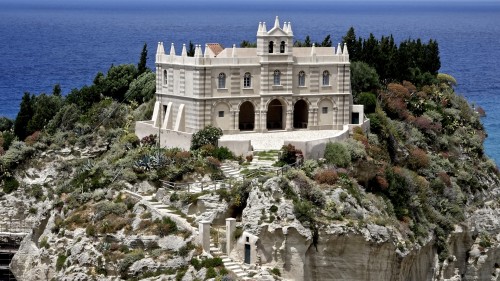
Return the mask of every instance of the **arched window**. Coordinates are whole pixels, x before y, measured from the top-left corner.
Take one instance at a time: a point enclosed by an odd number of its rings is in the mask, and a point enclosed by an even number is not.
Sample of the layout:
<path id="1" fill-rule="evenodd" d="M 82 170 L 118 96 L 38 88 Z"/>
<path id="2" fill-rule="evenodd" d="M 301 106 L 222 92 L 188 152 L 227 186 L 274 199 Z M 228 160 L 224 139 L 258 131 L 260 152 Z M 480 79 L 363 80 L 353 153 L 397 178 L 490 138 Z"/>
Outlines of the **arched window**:
<path id="1" fill-rule="evenodd" d="M 300 71 L 298 75 L 298 86 L 300 87 L 304 87 L 305 85 L 305 73 L 304 71 Z"/>
<path id="2" fill-rule="evenodd" d="M 251 86 L 251 74 L 248 72 L 247 71 L 244 75 L 244 82 L 243 80 L 244 84 L 243 87 L 246 88 L 250 88 Z"/>
<path id="3" fill-rule="evenodd" d="M 329 86 L 330 84 L 329 77 L 330 79 L 330 74 L 326 69 L 323 73 L 322 85 L 325 86 Z"/>
<path id="4" fill-rule="evenodd" d="M 274 43 L 275 42 L 271 41 L 269 43 L 269 53 L 273 53 Z"/>
<path id="5" fill-rule="evenodd" d="M 280 79 L 281 74 L 279 70 L 275 70 L 274 73 L 274 83 L 272 84 L 277 85 L 281 85 Z"/>
<path id="6" fill-rule="evenodd" d="M 280 53 L 285 53 L 285 41 L 282 41 L 280 45 Z"/>
<path id="7" fill-rule="evenodd" d="M 225 73 L 220 73 L 218 79 L 218 88 L 221 89 L 225 89 L 226 87 L 226 77 Z"/>
<path id="8" fill-rule="evenodd" d="M 163 74 L 164 80 L 164 85 L 167 85 L 168 79 L 168 74 L 167 70 L 164 70 Z"/>

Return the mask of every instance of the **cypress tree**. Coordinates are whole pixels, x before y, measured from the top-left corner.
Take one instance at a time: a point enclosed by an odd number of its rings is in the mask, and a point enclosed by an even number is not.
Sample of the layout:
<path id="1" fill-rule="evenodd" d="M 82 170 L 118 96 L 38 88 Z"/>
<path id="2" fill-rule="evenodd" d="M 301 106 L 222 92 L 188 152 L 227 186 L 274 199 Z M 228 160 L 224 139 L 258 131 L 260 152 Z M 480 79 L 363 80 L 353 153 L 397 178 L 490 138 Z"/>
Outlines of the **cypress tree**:
<path id="1" fill-rule="evenodd" d="M 331 36 L 329 35 L 327 35 L 324 39 L 320 45 L 322 47 L 332 47 L 332 43 Z"/>
<path id="2" fill-rule="evenodd" d="M 347 44 L 347 47 L 349 52 L 349 56 L 351 61 L 359 61 L 360 59 L 361 45 L 361 41 L 357 41 L 354 28 L 350 27 L 345 36 L 342 37 L 342 44 Z M 361 40 L 361 38 L 358 39 Z"/>
<path id="3" fill-rule="evenodd" d="M 30 133 L 27 128 L 29 122 L 32 118 L 34 114 L 33 105 L 33 101 L 35 100 L 35 96 L 33 96 L 29 92 L 25 92 L 22 98 L 20 105 L 20 109 L 18 114 L 14 123 L 14 133 L 20 140 L 24 140 Z"/>
<path id="4" fill-rule="evenodd" d="M 190 41 L 189 40 L 189 44 L 187 52 L 187 56 L 190 57 L 194 57 L 195 51 L 195 49 L 194 44 Z"/>
<path id="5" fill-rule="evenodd" d="M 147 56 L 148 51 L 147 50 L 147 43 L 144 43 L 143 49 L 142 49 L 139 62 L 138 65 L 138 71 L 137 76 L 141 75 L 143 73 L 147 70 L 147 65 L 146 67 L 148 57 Z"/>

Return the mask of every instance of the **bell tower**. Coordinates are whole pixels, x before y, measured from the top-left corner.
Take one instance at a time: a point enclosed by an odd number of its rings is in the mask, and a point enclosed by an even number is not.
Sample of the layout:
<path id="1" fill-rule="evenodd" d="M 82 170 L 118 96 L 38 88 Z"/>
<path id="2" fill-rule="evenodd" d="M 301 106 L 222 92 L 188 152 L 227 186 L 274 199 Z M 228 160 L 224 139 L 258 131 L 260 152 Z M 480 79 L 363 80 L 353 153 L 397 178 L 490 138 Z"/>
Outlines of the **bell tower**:
<path id="1" fill-rule="evenodd" d="M 273 28 L 268 31 L 267 27 L 265 22 L 259 22 L 259 25 L 257 33 L 257 55 L 263 57 L 263 56 L 278 55 L 291 55 L 293 52 L 293 33 L 292 28 L 290 22 L 284 22 L 283 27 L 280 26 L 279 18 L 276 16 L 275 22 Z"/>

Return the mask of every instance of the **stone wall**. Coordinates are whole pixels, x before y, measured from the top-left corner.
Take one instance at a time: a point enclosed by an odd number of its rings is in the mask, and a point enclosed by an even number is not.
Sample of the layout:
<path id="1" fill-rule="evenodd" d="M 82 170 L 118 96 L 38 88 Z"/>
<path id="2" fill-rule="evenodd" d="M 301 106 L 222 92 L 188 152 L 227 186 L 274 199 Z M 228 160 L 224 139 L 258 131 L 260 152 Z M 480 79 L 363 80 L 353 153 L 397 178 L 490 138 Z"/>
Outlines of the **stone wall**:
<path id="1" fill-rule="evenodd" d="M 189 150 L 192 138 L 192 134 L 188 133 L 169 130 L 164 130 L 166 129 L 159 130 L 158 127 L 153 127 L 153 121 L 140 121 L 136 123 L 135 132 L 139 139 L 149 135 L 158 135 L 160 131 L 160 146 L 169 148 L 178 147 L 185 150 Z"/>
<path id="2" fill-rule="evenodd" d="M 345 140 L 349 137 L 349 127 L 344 124 L 342 132 L 332 137 L 314 140 L 308 141 L 291 141 L 285 140 L 284 143 L 286 145 L 291 144 L 302 151 L 304 155 L 304 159 L 318 159 L 323 157 L 327 142 L 336 142 L 340 141 Z"/>

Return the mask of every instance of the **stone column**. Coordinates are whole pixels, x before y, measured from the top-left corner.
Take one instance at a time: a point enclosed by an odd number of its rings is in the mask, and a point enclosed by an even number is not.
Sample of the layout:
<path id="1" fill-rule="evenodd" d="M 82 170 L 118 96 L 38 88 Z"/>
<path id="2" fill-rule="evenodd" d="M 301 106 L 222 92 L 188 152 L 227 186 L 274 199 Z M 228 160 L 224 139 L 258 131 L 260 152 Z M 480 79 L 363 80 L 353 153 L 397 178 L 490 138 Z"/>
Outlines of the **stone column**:
<path id="1" fill-rule="evenodd" d="M 201 245 L 204 252 L 209 253 L 210 253 L 210 222 L 208 221 L 200 221 L 199 224 L 199 240 Z"/>
<path id="2" fill-rule="evenodd" d="M 236 227 L 236 219 L 234 218 L 227 218 L 226 221 L 226 254 L 229 256 L 233 248 L 234 240 L 234 234 Z"/>
<path id="3" fill-rule="evenodd" d="M 235 110 L 233 111 L 234 115 L 234 129 L 237 133 L 238 132 L 240 131 L 239 126 L 239 110 Z"/>
<path id="4" fill-rule="evenodd" d="M 287 110 L 286 115 L 286 125 L 285 130 L 290 131 L 294 130 L 293 129 L 292 118 L 293 120 L 293 110 Z"/>
<path id="5" fill-rule="evenodd" d="M 256 132 L 260 132 L 261 126 L 260 127 L 261 117 L 260 112 L 259 110 L 255 110 L 254 113 L 254 131 Z"/>
<path id="6" fill-rule="evenodd" d="M 264 110 L 260 112 L 261 118 L 261 125 L 260 132 L 265 132 L 269 131 L 267 129 L 267 110 Z"/>
<path id="7" fill-rule="evenodd" d="M 308 121 L 307 128 L 310 129 L 315 129 L 314 118 L 314 110 L 310 108 L 308 111 Z"/>

